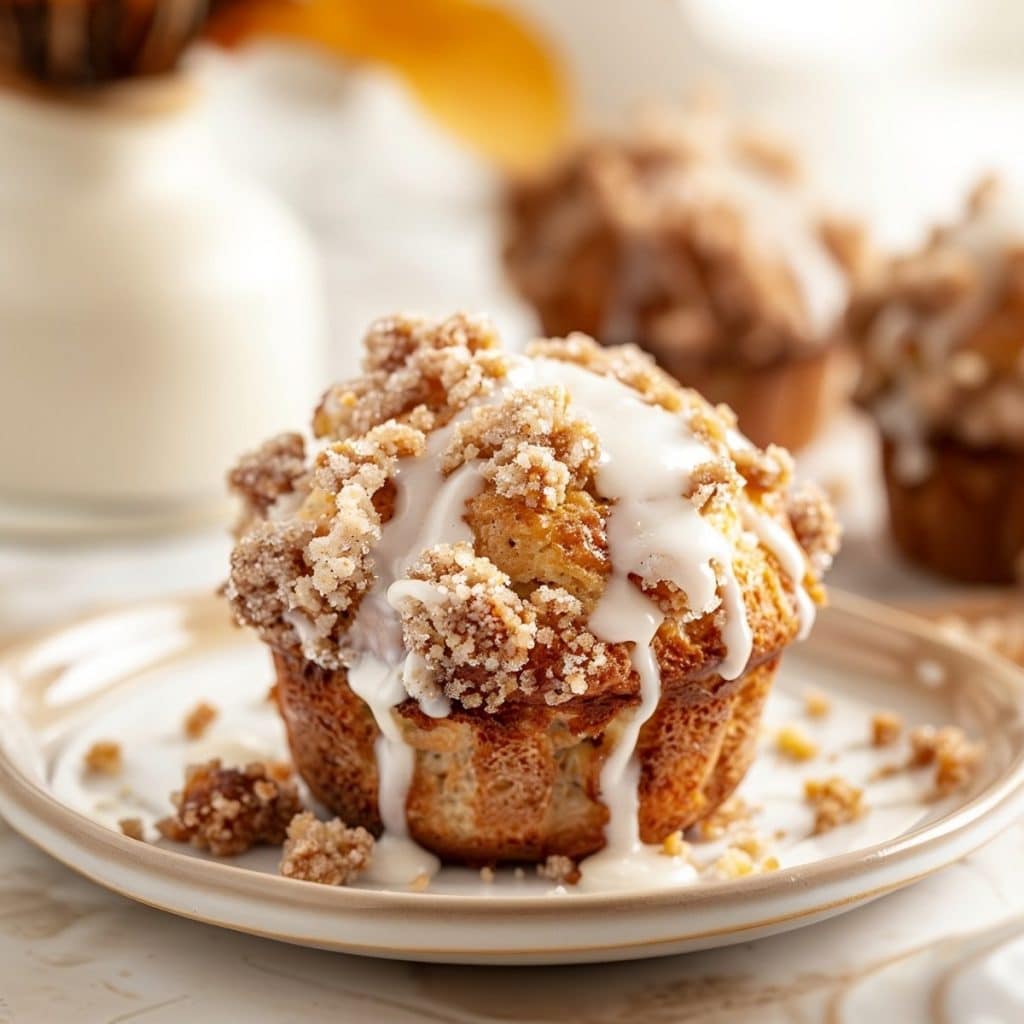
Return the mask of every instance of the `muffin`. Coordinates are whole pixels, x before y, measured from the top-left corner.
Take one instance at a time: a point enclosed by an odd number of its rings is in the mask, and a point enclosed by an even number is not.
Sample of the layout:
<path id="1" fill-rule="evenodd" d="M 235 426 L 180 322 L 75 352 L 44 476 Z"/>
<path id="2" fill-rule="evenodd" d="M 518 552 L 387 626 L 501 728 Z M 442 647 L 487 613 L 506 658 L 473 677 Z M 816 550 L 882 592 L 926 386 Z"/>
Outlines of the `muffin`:
<path id="1" fill-rule="evenodd" d="M 487 319 L 459 314 L 441 322 L 396 315 L 373 324 L 365 340 L 364 376 L 329 390 L 313 416 L 318 449 L 307 459 L 298 434 L 276 439 L 243 460 L 230 478 L 246 509 L 231 560 L 228 594 L 239 620 L 255 629 L 273 653 L 278 701 L 296 766 L 316 798 L 349 825 L 414 841 L 447 861 L 477 864 L 586 856 L 604 847 L 628 853 L 691 825 L 718 807 L 739 784 L 753 757 L 761 711 L 786 646 L 809 628 L 838 539 L 831 508 L 816 489 L 792 487 L 792 460 L 782 448 L 757 449 L 737 431 L 732 413 L 681 387 L 634 346 L 603 348 L 584 336 L 534 342 L 525 356 L 508 354 Z"/>
<path id="2" fill-rule="evenodd" d="M 685 118 L 659 114 L 639 120 L 624 134 L 585 140 L 545 173 L 514 182 L 506 192 L 504 261 L 514 285 L 536 311 L 545 332 L 560 335 L 579 329 L 606 344 L 635 343 L 650 353 L 675 379 L 736 410 L 742 430 L 758 445 L 805 446 L 847 397 L 852 386 L 851 364 L 841 332 L 851 281 L 869 261 L 865 240 L 853 226 L 815 216 L 791 153 L 763 138 L 736 131 L 716 112 L 694 112 Z"/>
<path id="3" fill-rule="evenodd" d="M 864 367 L 858 394 L 879 424 L 892 533 L 898 547 L 914 562 L 949 577 L 968 582 L 1009 582 L 1021 573 L 1024 550 L 1024 218 L 1005 190 L 992 180 L 975 188 L 959 221 L 935 230 L 921 250 L 889 260 L 850 305 L 850 328 L 862 351 Z"/>

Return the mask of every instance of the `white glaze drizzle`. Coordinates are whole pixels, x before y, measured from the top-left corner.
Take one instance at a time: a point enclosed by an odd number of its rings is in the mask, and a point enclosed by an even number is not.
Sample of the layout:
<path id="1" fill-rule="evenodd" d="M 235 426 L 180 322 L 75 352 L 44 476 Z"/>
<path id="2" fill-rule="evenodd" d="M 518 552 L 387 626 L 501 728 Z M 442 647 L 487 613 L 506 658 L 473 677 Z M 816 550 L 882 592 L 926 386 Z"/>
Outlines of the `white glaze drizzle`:
<path id="1" fill-rule="evenodd" d="M 640 681 L 640 704 L 623 726 L 601 773 L 601 795 L 609 811 L 605 850 L 583 862 L 583 885 L 604 888 L 696 880 L 694 868 L 641 843 L 637 813 L 639 769 L 636 748 L 642 726 L 657 711 L 662 681 L 651 643 L 665 614 L 630 581 L 631 574 L 650 581 L 669 580 L 686 594 L 692 619 L 720 609 L 720 626 L 727 653 L 718 671 L 727 680 L 741 675 L 750 657 L 752 638 L 740 588 L 732 567 L 732 543 L 683 496 L 693 469 L 719 456 L 690 432 L 681 416 L 649 403 L 628 386 L 570 363 L 546 359 L 516 359 L 504 387 L 487 400 L 495 403 L 507 389 L 561 384 L 570 392 L 573 410 L 592 423 L 602 449 L 595 482 L 602 496 L 614 502 L 606 524 L 613 572 L 588 625 L 607 643 L 632 643 L 631 659 Z M 429 604 L 439 598 L 433 585 L 404 576 L 413 560 L 433 545 L 473 540 L 464 518 L 465 502 L 480 490 L 479 462 L 469 462 L 444 479 L 438 461 L 458 422 L 472 413 L 466 409 L 453 423 L 429 436 L 425 455 L 399 461 L 397 506 L 374 553 L 378 580 L 361 605 L 350 637 L 364 655 L 348 672 L 351 688 L 369 705 L 380 730 L 376 751 L 380 784 L 379 803 L 386 834 L 378 844 L 370 880 L 409 881 L 414 874 L 436 872 L 436 859 L 408 839 L 405 806 L 414 766 L 414 753 L 404 742 L 392 709 L 412 692 L 430 694 L 425 663 L 415 654 L 404 655 L 396 609 L 406 599 Z M 750 512 L 749 525 L 793 580 L 802 619 L 808 629 L 814 607 L 799 586 L 805 571 L 804 554 L 783 528 L 759 513 Z M 449 702 L 440 695 L 419 700 L 423 712 L 441 718 L 449 712 Z M 382 851 L 392 866 L 380 867 Z"/>

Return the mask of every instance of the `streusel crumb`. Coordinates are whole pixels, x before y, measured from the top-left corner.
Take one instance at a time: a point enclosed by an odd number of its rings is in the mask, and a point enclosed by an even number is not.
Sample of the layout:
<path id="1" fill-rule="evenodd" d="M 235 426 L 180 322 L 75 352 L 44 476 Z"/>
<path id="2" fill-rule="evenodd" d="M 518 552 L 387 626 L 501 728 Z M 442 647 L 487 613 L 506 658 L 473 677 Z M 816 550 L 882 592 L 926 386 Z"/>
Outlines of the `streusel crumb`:
<path id="1" fill-rule="evenodd" d="M 320 821 L 308 811 L 296 815 L 289 823 L 279 869 L 282 876 L 325 885 L 341 886 L 353 881 L 369 863 L 374 843 L 372 835 L 363 827 L 349 828 L 339 819 Z"/>
<path id="2" fill-rule="evenodd" d="M 787 500 L 787 512 L 797 541 L 805 551 L 816 572 L 821 576 L 828 571 L 840 546 L 842 535 L 842 530 L 833 506 L 825 492 L 813 482 L 807 481 L 796 485 L 789 494 Z"/>
<path id="3" fill-rule="evenodd" d="M 809 688 L 803 693 L 805 711 L 808 716 L 814 718 L 824 718 L 831 712 L 832 706 L 831 701 L 823 691 L 813 688 Z"/>
<path id="4" fill-rule="evenodd" d="M 841 825 L 852 822 L 863 816 L 867 809 L 862 790 L 838 776 L 833 776 L 822 780 L 806 780 L 804 790 L 805 798 L 815 811 L 814 834 L 821 834 Z"/>
<path id="5" fill-rule="evenodd" d="M 123 769 L 123 758 L 121 745 L 115 741 L 101 740 L 93 743 L 85 754 L 83 760 L 86 771 L 93 774 L 118 775 Z"/>
<path id="6" fill-rule="evenodd" d="M 372 325 L 365 342 L 364 376 L 328 391 L 314 416 L 315 435 L 340 440 L 359 436 L 393 418 L 428 432 L 446 423 L 472 400 L 492 393 L 496 382 L 507 374 L 508 358 L 499 350 L 493 325 L 487 318 L 459 314 L 442 321 L 406 316 L 391 316 Z"/>
<path id="7" fill-rule="evenodd" d="M 807 736 L 806 732 L 798 724 L 788 724 L 780 728 L 776 736 L 776 747 L 779 753 L 792 760 L 803 761 L 812 759 L 818 755 L 819 749 L 817 744 Z"/>
<path id="8" fill-rule="evenodd" d="M 183 730 L 187 739 L 194 740 L 202 737 L 219 715 L 218 709 L 213 705 L 202 700 L 188 712 L 183 721 Z"/>
<path id="9" fill-rule="evenodd" d="M 560 385 L 528 391 L 511 392 L 502 402 L 477 408 L 468 421 L 459 424 L 451 441 L 442 456 L 442 468 L 446 474 L 475 459 L 482 460 L 481 472 L 485 480 L 492 481 L 497 492 L 505 497 L 520 498 L 527 507 L 553 509 L 563 503 L 568 486 L 582 488 L 593 473 L 598 454 L 598 440 L 592 425 L 570 412 L 570 394 Z"/>
<path id="10" fill-rule="evenodd" d="M 241 526 L 245 526 L 249 520 L 265 516 L 271 506 L 284 495 L 293 493 L 307 470 L 304 439 L 298 433 L 283 433 L 267 441 L 256 450 L 244 455 L 228 475 L 229 488 L 243 500 L 244 508 Z"/>
<path id="11" fill-rule="evenodd" d="M 481 881 L 487 884 L 492 884 L 495 880 L 496 874 L 493 867 L 486 865 L 480 868 L 479 874 Z"/>
<path id="12" fill-rule="evenodd" d="M 709 815 L 698 822 L 695 827 L 698 836 L 703 842 L 718 839 L 737 826 L 747 823 L 753 814 L 753 810 L 742 797 L 734 795 L 725 801 Z"/>
<path id="13" fill-rule="evenodd" d="M 689 857 L 691 850 L 690 844 L 685 841 L 682 836 L 682 832 L 678 830 L 667 835 L 662 843 L 661 851 L 664 855 L 672 857 L 687 858 Z"/>
<path id="14" fill-rule="evenodd" d="M 572 858 L 562 855 L 549 855 L 544 862 L 537 864 L 536 869 L 538 876 L 547 880 L 562 884 L 576 885 L 581 876 L 577 863 Z"/>
<path id="15" fill-rule="evenodd" d="M 136 817 L 122 818 L 118 822 L 121 833 L 125 836 L 134 840 L 140 841 L 144 841 L 144 828 L 142 820 Z"/>
<path id="16" fill-rule="evenodd" d="M 909 737 L 911 747 L 910 766 L 914 767 L 935 765 L 935 788 L 938 795 L 946 795 L 968 784 L 982 761 L 984 750 L 983 744 L 969 741 L 961 728 L 953 726 L 946 726 L 939 729 L 926 725 L 911 730 Z"/>
<path id="17" fill-rule="evenodd" d="M 732 880 L 747 876 L 755 872 L 756 866 L 752 857 L 745 851 L 735 846 L 731 846 L 717 859 L 713 866 L 713 872 L 716 877 L 723 880 Z"/>
<path id="18" fill-rule="evenodd" d="M 873 715 L 871 722 L 871 741 L 873 746 L 878 747 L 890 746 L 896 743 L 902 734 L 903 728 L 903 720 L 898 714 L 888 711 L 882 711 Z"/>
<path id="19" fill-rule="evenodd" d="M 257 844 L 279 845 L 284 841 L 288 824 L 303 809 L 294 782 L 274 780 L 261 763 L 250 764 L 243 769 L 223 768 L 218 758 L 204 764 L 187 768 L 184 789 L 171 795 L 177 813 L 158 822 L 157 827 L 163 837 L 176 842 L 187 842 L 200 849 L 207 849 L 216 856 L 232 856 L 240 854 Z"/>

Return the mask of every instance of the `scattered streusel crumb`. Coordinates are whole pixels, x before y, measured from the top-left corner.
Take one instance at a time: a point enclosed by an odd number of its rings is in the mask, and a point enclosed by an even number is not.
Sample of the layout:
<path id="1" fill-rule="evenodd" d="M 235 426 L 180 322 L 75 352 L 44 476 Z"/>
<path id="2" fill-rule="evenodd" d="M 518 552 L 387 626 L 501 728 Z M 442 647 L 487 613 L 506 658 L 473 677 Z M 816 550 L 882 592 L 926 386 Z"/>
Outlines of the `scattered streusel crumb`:
<path id="1" fill-rule="evenodd" d="M 293 782 L 274 780 L 261 763 L 250 764 L 243 769 L 223 768 L 219 759 L 187 769 L 184 789 L 171 795 L 177 813 L 156 823 L 162 836 L 175 842 L 188 842 L 199 849 L 209 849 L 215 856 L 231 856 L 240 854 L 257 844 L 279 845 L 285 840 L 289 822 L 303 810 L 297 790 Z"/>
<path id="2" fill-rule="evenodd" d="M 127 837 L 139 841 L 144 841 L 144 828 L 142 820 L 137 817 L 119 819 L 118 824 L 122 834 Z"/>
<path id="3" fill-rule="evenodd" d="M 712 870 L 717 878 L 725 880 L 737 879 L 754 873 L 756 867 L 753 859 L 750 854 L 735 846 L 730 846 L 715 862 Z"/>
<path id="4" fill-rule="evenodd" d="M 687 858 L 690 854 L 691 849 L 690 844 L 685 841 L 682 837 L 682 832 L 677 830 L 665 837 L 662 844 L 662 848 L 661 852 L 667 856 Z"/>
<path id="5" fill-rule="evenodd" d="M 807 688 L 803 695 L 805 712 L 810 718 L 825 718 L 831 711 L 832 705 L 830 700 L 824 692 L 815 688 Z"/>
<path id="6" fill-rule="evenodd" d="M 479 873 L 481 881 L 485 883 L 490 884 L 494 882 L 496 876 L 493 867 L 484 865 L 485 866 L 481 868 Z"/>
<path id="7" fill-rule="evenodd" d="M 183 722 L 183 729 L 187 739 L 194 740 L 202 737 L 219 714 L 218 709 L 213 705 L 202 700 L 187 714 Z"/>
<path id="8" fill-rule="evenodd" d="M 776 856 L 772 855 L 767 857 L 761 861 L 759 867 L 762 872 L 770 872 L 778 870 L 780 867 L 780 861 Z"/>
<path id="9" fill-rule="evenodd" d="M 89 773 L 113 776 L 119 774 L 123 767 L 123 759 L 121 745 L 115 741 L 101 740 L 93 743 L 85 754 L 83 759 L 85 768 Z"/>
<path id="10" fill-rule="evenodd" d="M 282 876 L 325 885 L 340 886 L 347 885 L 368 865 L 375 839 L 363 827 L 349 828 L 339 819 L 320 821 L 309 811 L 295 815 L 289 823 L 279 870 Z"/>
<path id="11" fill-rule="evenodd" d="M 819 752 L 818 745 L 810 739 L 799 725 L 793 724 L 787 724 L 780 728 L 776 736 L 776 747 L 780 754 L 793 760 L 802 761 L 813 759 Z"/>
<path id="12" fill-rule="evenodd" d="M 573 859 L 563 855 L 549 855 L 543 863 L 539 863 L 536 869 L 539 877 L 554 882 L 574 885 L 579 881 L 581 874 L 576 863 Z"/>
<path id="13" fill-rule="evenodd" d="M 852 822 L 863 816 L 867 809 L 864 799 L 863 790 L 849 783 L 840 777 L 834 776 L 823 780 L 806 780 L 805 785 L 805 799 L 814 808 L 815 814 L 814 834 L 824 833 L 840 825 Z"/>
<path id="14" fill-rule="evenodd" d="M 711 841 L 721 837 L 732 828 L 748 821 L 754 811 L 741 796 L 732 796 L 725 801 L 709 815 L 697 823 L 695 827 L 699 839 L 703 841 Z"/>
<path id="15" fill-rule="evenodd" d="M 913 729 L 909 735 L 911 750 L 909 765 L 915 767 L 935 764 L 935 788 L 938 795 L 946 795 L 966 785 L 973 776 L 982 759 L 984 745 L 969 741 L 961 728 L 953 726 L 946 726 L 939 729 L 927 725 Z"/>
<path id="16" fill-rule="evenodd" d="M 903 728 L 903 719 L 898 715 L 889 711 L 882 711 L 875 714 L 871 720 L 871 741 L 873 746 L 878 747 L 890 746 L 896 743 L 902 734 Z"/>
<path id="17" fill-rule="evenodd" d="M 521 866 L 517 866 L 514 870 L 513 875 L 516 880 L 523 880 L 525 877 L 525 870 Z"/>
<path id="18" fill-rule="evenodd" d="M 421 872 L 409 884 L 409 890 L 415 892 L 423 892 L 429 887 L 430 881 L 430 876 L 425 872 Z"/>
<path id="19" fill-rule="evenodd" d="M 756 861 L 762 860 L 767 853 L 768 845 L 767 841 L 761 833 L 754 831 L 741 833 L 731 844 L 737 848 L 742 850 Z"/>

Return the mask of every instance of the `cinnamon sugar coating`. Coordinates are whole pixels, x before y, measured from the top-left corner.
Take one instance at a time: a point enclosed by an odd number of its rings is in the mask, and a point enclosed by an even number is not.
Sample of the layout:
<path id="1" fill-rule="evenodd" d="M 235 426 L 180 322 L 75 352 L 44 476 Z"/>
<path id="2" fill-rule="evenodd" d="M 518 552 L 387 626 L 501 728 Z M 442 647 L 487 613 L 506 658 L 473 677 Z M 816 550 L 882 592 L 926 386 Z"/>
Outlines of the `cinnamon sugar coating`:
<path id="1" fill-rule="evenodd" d="M 279 870 L 283 876 L 320 884 L 339 886 L 352 882 L 368 864 L 372 854 L 374 839 L 363 827 L 349 828 L 340 820 L 318 821 L 311 812 L 303 812 L 295 816 L 289 823 Z"/>
<path id="2" fill-rule="evenodd" d="M 851 226 L 815 215 L 791 152 L 767 138 L 737 129 L 719 112 L 706 109 L 687 112 L 647 111 L 622 133 L 585 139 L 546 172 L 511 183 L 506 197 L 504 261 L 515 286 L 536 309 L 548 334 L 584 330 L 608 345 L 635 341 L 675 372 L 689 363 L 726 362 L 757 367 L 811 352 L 835 335 L 845 305 L 848 276 L 859 272 L 867 257 L 863 234 Z"/>
<path id="3" fill-rule="evenodd" d="M 989 179 L 976 186 L 959 221 L 934 230 L 920 250 L 896 257 L 878 266 L 856 296 L 849 313 L 850 328 L 862 352 L 863 369 L 858 395 L 877 415 L 882 431 L 894 439 L 952 440 L 972 448 L 994 448 L 1024 453 L 1024 221 L 1008 191 Z"/>
<path id="4" fill-rule="evenodd" d="M 176 814 L 157 822 L 157 828 L 164 838 L 177 842 L 187 842 L 198 849 L 207 849 L 216 856 L 235 856 L 258 844 L 279 845 L 284 841 L 288 823 L 303 809 L 294 782 L 273 777 L 264 765 L 255 762 L 242 769 L 223 767 L 218 758 L 201 765 L 191 766 L 186 773 L 184 789 L 171 795 Z"/>

